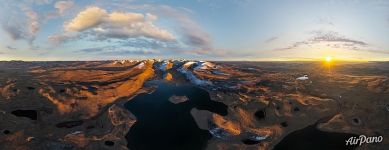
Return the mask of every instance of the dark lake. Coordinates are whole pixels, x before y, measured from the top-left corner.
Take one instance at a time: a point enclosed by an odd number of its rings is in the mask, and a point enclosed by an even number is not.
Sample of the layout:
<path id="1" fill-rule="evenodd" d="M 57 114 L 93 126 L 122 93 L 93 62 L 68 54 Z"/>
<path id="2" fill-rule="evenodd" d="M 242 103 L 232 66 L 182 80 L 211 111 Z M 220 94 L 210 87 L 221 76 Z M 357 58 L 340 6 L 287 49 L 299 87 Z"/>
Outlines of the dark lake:
<path id="1" fill-rule="evenodd" d="M 222 115 L 227 115 L 227 107 L 225 104 L 211 100 L 208 92 L 190 84 L 176 84 L 164 82 L 156 82 L 158 88 L 152 93 L 148 94 L 146 93 L 138 95 L 125 104 L 125 107 L 136 116 L 137 121 L 131 128 L 126 137 L 128 144 L 128 148 L 132 150 L 198 150 L 205 149 L 208 141 L 212 136 L 208 131 L 199 128 L 196 123 L 190 112 L 193 107 L 202 110 L 207 110 Z M 169 98 L 174 95 L 179 96 L 185 96 L 190 100 L 176 104 L 170 102 Z"/>
<path id="2" fill-rule="evenodd" d="M 36 110 L 15 110 L 10 113 L 12 114 L 19 117 L 23 117 L 30 118 L 32 120 L 37 120 L 38 114 Z"/>
<path id="3" fill-rule="evenodd" d="M 289 134 L 285 137 L 275 146 L 273 150 L 351 150 L 356 148 L 357 146 L 356 145 L 350 146 L 346 146 L 346 142 L 345 141 L 351 137 L 356 137 L 360 135 L 358 135 L 345 133 L 327 132 L 322 131 L 316 128 L 316 124 L 315 124 L 293 132 Z"/>

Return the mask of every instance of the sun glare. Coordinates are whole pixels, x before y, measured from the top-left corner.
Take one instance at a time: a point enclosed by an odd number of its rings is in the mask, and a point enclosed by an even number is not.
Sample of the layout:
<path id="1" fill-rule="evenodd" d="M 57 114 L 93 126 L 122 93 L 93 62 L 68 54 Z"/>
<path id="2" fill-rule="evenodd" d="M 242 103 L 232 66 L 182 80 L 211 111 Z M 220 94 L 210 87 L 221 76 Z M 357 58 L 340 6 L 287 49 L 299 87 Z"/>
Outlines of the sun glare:
<path id="1" fill-rule="evenodd" d="M 332 57 L 330 56 L 328 56 L 325 58 L 326 62 L 331 62 L 332 61 Z"/>

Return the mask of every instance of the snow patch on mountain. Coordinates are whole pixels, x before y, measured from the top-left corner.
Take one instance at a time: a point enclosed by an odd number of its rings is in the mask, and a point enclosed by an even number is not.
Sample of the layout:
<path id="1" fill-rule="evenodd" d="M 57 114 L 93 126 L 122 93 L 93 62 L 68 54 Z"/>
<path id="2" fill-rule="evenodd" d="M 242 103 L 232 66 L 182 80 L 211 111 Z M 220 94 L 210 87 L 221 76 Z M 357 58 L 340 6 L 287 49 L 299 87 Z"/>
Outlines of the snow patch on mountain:
<path id="1" fill-rule="evenodd" d="M 309 79 L 308 76 L 309 75 L 306 75 L 296 78 L 296 80 L 308 80 Z"/>
<path id="2" fill-rule="evenodd" d="M 212 82 L 204 80 L 202 80 L 198 78 L 189 70 L 182 67 L 176 70 L 184 74 L 189 81 L 194 84 L 199 85 L 212 85 Z"/>
<path id="3" fill-rule="evenodd" d="M 135 68 L 140 69 L 144 68 L 145 64 L 145 62 L 143 62 L 139 63 L 136 67 L 135 65 Z"/>
<path id="4" fill-rule="evenodd" d="M 213 74 L 219 75 L 230 76 L 230 74 L 221 72 L 216 70 L 212 71 Z"/>
<path id="5" fill-rule="evenodd" d="M 197 66 L 193 69 L 196 70 L 206 70 L 213 69 L 217 66 L 216 65 L 210 62 L 199 61 L 201 62 L 197 62 Z"/>
<path id="6" fill-rule="evenodd" d="M 112 63 L 115 65 L 124 65 L 130 63 L 137 62 L 139 61 L 129 60 L 116 60 Z"/>
<path id="7" fill-rule="evenodd" d="M 209 132 L 214 136 L 218 138 L 226 140 L 227 139 L 232 136 L 232 135 L 222 129 L 222 128 L 215 127 L 210 129 L 209 128 Z"/>
<path id="8" fill-rule="evenodd" d="M 181 68 L 187 69 L 191 67 L 193 65 L 198 63 L 193 61 L 188 61 L 190 62 L 186 62 L 184 65 L 183 64 Z"/>
<path id="9" fill-rule="evenodd" d="M 171 69 L 171 66 L 172 68 L 173 64 L 171 64 L 171 62 L 167 60 L 163 60 L 165 61 L 162 61 L 161 66 L 159 68 L 160 70 L 165 71 Z"/>
<path id="10" fill-rule="evenodd" d="M 181 67 L 176 70 L 184 74 L 189 81 L 194 84 L 199 85 L 212 85 L 212 82 L 210 81 L 202 80 L 195 76 L 191 70 L 189 69 L 194 65 L 200 63 L 198 62 L 191 61 L 184 63 Z"/>

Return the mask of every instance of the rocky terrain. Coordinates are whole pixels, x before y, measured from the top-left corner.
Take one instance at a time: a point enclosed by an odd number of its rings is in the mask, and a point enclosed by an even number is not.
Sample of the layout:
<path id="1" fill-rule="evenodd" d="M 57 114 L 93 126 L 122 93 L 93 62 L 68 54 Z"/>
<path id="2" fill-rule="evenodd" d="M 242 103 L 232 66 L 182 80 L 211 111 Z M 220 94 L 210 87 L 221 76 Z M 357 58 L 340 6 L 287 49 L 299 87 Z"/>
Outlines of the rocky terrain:
<path id="1" fill-rule="evenodd" d="M 161 81 L 170 84 L 191 84 L 208 92 L 212 101 L 219 102 L 227 106 L 227 114 L 220 114 L 196 107 L 190 110 L 191 115 L 200 129 L 208 131 L 212 136 L 204 149 L 216 150 L 233 149 L 272 149 L 289 134 L 314 124 L 319 131 L 372 136 L 384 136 L 383 143 L 367 144 L 356 147 L 356 149 L 386 149 L 389 145 L 389 116 L 389 63 L 383 62 L 353 63 L 292 62 L 216 62 L 181 60 L 118 60 L 116 61 L 57 62 L 26 62 L 16 61 L 0 62 L 0 134 L 0 149 L 129 149 L 126 135 L 137 121 L 136 116 L 126 108 L 125 104 L 141 93 L 151 93 L 157 88 L 151 81 Z M 190 102 L 191 98 L 181 95 L 174 95 L 167 100 L 177 106 Z"/>

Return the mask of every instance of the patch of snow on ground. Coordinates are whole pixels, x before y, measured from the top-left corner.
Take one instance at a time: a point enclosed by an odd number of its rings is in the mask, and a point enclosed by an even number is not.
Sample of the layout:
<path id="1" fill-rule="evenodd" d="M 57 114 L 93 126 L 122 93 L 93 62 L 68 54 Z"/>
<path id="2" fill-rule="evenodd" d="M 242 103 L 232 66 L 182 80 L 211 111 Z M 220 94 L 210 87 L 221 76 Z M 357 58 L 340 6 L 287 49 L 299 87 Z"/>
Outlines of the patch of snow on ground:
<path id="1" fill-rule="evenodd" d="M 209 131 L 212 135 L 218 138 L 222 139 L 226 139 L 231 136 L 228 132 L 224 131 L 222 128 L 214 127 L 215 128 L 211 128 Z"/>
<path id="2" fill-rule="evenodd" d="M 83 133 L 83 131 L 77 131 L 70 133 L 74 135 Z"/>
<path id="3" fill-rule="evenodd" d="M 215 64 L 208 62 L 201 61 L 197 63 L 199 65 L 193 69 L 195 70 L 207 70 L 215 68 Z"/>
<path id="4" fill-rule="evenodd" d="M 178 71 L 184 74 L 185 74 L 186 78 L 191 82 L 194 84 L 199 85 L 212 85 L 212 82 L 199 79 L 189 70 L 187 69 L 191 66 L 197 62 L 188 62 L 183 65 L 183 66 L 176 70 Z"/>
<path id="5" fill-rule="evenodd" d="M 304 76 L 296 78 L 296 80 L 308 80 L 309 79 L 307 75 L 304 75 Z"/>
<path id="6" fill-rule="evenodd" d="M 194 64 L 198 63 L 197 62 L 189 61 L 190 62 L 186 62 L 183 66 L 182 64 L 182 68 L 188 69 L 190 67 Z"/>
<path id="7" fill-rule="evenodd" d="M 255 141 L 261 141 L 267 139 L 267 136 L 263 136 L 255 135 L 248 138 Z"/>
<path id="8" fill-rule="evenodd" d="M 122 64 L 121 61 L 117 61 L 117 60 L 112 63 L 115 64 L 113 65 Z"/>
<path id="9" fill-rule="evenodd" d="M 122 65 L 126 64 L 127 63 L 131 63 L 135 61 L 131 60 L 116 60 L 112 63 L 115 65 L 119 64 Z"/>
<path id="10" fill-rule="evenodd" d="M 134 68 L 141 69 L 145 66 L 145 63 L 143 62 L 140 63 Z"/>
<path id="11" fill-rule="evenodd" d="M 166 60 L 164 60 L 159 68 L 160 70 L 164 71 L 168 70 L 166 68 L 167 66 L 170 62 Z"/>
<path id="12" fill-rule="evenodd" d="M 230 74 L 226 73 L 225 73 L 218 71 L 214 70 L 216 71 L 212 71 L 213 74 L 220 75 L 230 76 Z"/>

